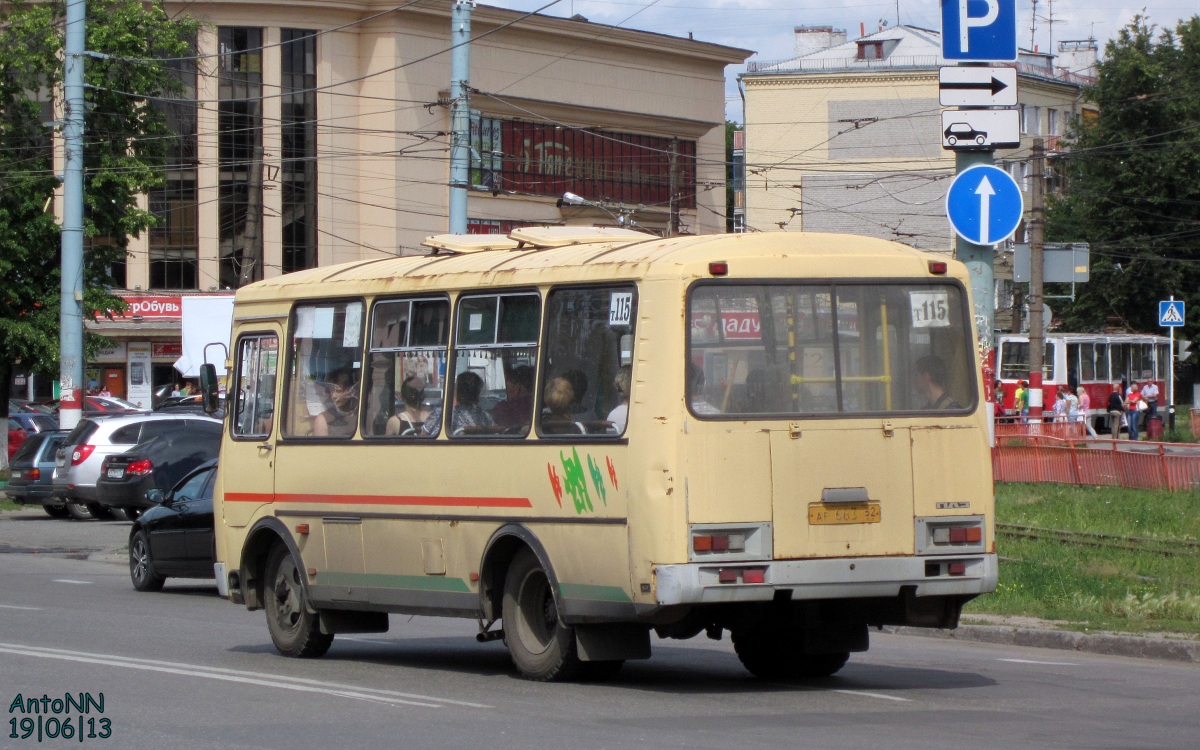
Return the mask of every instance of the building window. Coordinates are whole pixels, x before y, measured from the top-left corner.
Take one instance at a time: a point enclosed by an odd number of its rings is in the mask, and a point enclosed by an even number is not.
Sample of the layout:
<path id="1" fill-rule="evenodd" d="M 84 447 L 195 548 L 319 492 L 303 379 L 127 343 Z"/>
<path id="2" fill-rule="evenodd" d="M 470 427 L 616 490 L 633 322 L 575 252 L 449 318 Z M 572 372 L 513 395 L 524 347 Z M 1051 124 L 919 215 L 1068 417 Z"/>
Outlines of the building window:
<path id="1" fill-rule="evenodd" d="M 1051 136 L 1056 136 L 1061 134 L 1061 124 L 1058 110 L 1051 108 L 1047 110 L 1047 134 Z"/>
<path id="2" fill-rule="evenodd" d="M 149 207 L 157 222 L 149 231 L 149 286 L 153 289 L 167 289 L 194 290 L 199 288 L 198 267 L 197 130 L 196 100 L 197 68 L 195 58 L 167 61 L 168 67 L 181 86 L 180 91 L 171 98 L 156 100 L 153 105 L 164 113 L 174 137 L 167 150 L 163 184 L 148 193 Z"/>
<path id="3" fill-rule="evenodd" d="M 218 31 L 220 59 L 218 85 L 219 148 L 220 284 L 227 288 L 237 288 L 263 278 L 262 201 L 263 176 L 262 113 L 262 30 L 258 28 L 220 27 Z"/>
<path id="4" fill-rule="evenodd" d="M 1021 105 L 1022 123 L 1022 128 L 1023 134 L 1030 135 L 1041 135 L 1040 123 L 1041 107 L 1030 105 Z"/>
<path id="5" fill-rule="evenodd" d="M 282 266 L 284 273 L 316 267 L 318 263 L 316 210 L 317 206 L 316 113 L 316 32 L 308 30 L 282 29 L 282 169 Z"/>
<path id="6" fill-rule="evenodd" d="M 592 200 L 666 206 L 671 202 L 673 187 L 681 208 L 693 208 L 696 204 L 696 141 L 587 129 L 561 127 L 551 124 L 483 117 L 472 114 L 471 182 L 474 187 L 495 192 L 512 191 L 523 194 L 559 196 L 568 191 Z"/>
<path id="7" fill-rule="evenodd" d="M 882 60 L 884 57 L 883 41 L 860 41 L 857 45 L 857 54 L 856 56 L 858 60 Z"/>

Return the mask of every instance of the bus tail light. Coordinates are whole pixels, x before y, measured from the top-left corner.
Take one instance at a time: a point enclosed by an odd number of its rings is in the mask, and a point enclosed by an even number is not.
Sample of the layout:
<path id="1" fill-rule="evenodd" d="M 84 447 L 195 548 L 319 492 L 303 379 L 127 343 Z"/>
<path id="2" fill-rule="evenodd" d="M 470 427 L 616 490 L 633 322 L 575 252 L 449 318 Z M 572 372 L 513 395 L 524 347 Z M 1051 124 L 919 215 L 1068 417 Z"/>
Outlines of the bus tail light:
<path id="1" fill-rule="evenodd" d="M 693 537 L 693 552 L 745 552 L 745 534 L 698 534 Z"/>
<path id="2" fill-rule="evenodd" d="M 984 536 L 984 520 L 982 516 L 967 516 L 963 517 L 917 518 L 916 538 L 918 554 L 936 554 L 957 553 L 967 551 L 976 551 L 983 552 Z"/>
<path id="3" fill-rule="evenodd" d="M 948 269 L 948 264 L 944 261 L 928 261 L 928 270 L 930 274 L 939 275 L 943 275 L 947 273 Z"/>
<path id="4" fill-rule="evenodd" d="M 71 456 L 71 465 L 74 466 L 81 464 L 94 452 L 96 446 L 89 444 L 76 445 Z"/>
<path id="5" fill-rule="evenodd" d="M 689 527 L 690 539 L 688 551 L 689 560 L 693 562 L 721 561 L 722 562 L 768 560 L 772 559 L 772 532 L 770 523 L 737 523 L 735 524 L 694 524 Z"/>
<path id="6" fill-rule="evenodd" d="M 956 561 L 947 563 L 946 568 L 948 575 L 953 576 L 960 576 L 965 575 L 967 567 L 966 562 Z"/>
<path id="7" fill-rule="evenodd" d="M 716 571 L 717 581 L 722 584 L 734 584 L 738 583 L 749 584 L 762 584 L 766 582 L 766 567 L 749 567 L 747 568 L 721 568 Z"/>
<path id="8" fill-rule="evenodd" d="M 745 568 L 742 573 L 742 582 L 748 584 L 758 584 L 765 583 L 766 572 L 766 568 Z"/>
<path id="9" fill-rule="evenodd" d="M 728 262 L 724 261 L 713 261 L 715 262 L 710 262 L 708 267 L 710 275 L 715 276 L 724 276 L 728 275 L 729 269 Z"/>

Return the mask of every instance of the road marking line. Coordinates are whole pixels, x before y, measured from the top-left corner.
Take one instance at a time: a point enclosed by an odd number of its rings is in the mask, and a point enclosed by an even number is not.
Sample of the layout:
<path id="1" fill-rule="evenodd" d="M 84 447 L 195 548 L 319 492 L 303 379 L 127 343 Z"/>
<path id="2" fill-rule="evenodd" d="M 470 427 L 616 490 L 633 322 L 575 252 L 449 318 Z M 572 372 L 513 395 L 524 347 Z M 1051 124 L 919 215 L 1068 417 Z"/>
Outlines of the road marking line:
<path id="1" fill-rule="evenodd" d="M 1077 663 L 1061 662 L 1042 661 L 1013 658 L 999 658 L 998 661 L 1022 664 L 1058 666 L 1077 666 Z"/>
<path id="2" fill-rule="evenodd" d="M 833 689 L 829 691 L 844 694 L 869 697 L 900 702 L 911 702 L 911 699 L 879 693 L 855 690 L 837 689 Z"/>
<path id="3" fill-rule="evenodd" d="M 293 691 L 319 693 L 388 704 L 440 708 L 450 705 L 474 708 L 490 709 L 494 706 L 425 695 L 414 694 L 292 677 L 265 675 L 258 673 L 182 663 L 135 659 L 116 655 L 96 654 L 0 642 L 0 653 L 6 653 L 120 667 L 279 688 Z"/>
<path id="4" fill-rule="evenodd" d="M 53 579 L 53 582 L 57 582 L 64 583 L 80 585 L 88 585 L 92 584 L 92 581 L 88 581 L 71 579 Z"/>
<path id="5" fill-rule="evenodd" d="M 39 607 L 35 607 L 12 605 L 6 605 L 0 604 L 0 608 L 7 609 L 21 610 L 36 611 L 40 611 L 43 609 Z"/>

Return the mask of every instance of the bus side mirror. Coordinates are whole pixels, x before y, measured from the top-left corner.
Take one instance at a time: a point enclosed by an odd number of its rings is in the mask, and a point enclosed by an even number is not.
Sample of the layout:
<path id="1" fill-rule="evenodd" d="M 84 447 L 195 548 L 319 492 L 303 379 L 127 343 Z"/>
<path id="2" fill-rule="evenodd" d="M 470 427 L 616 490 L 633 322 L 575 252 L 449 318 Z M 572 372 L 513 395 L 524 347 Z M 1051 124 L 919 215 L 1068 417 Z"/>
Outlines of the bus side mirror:
<path id="1" fill-rule="evenodd" d="M 218 380 L 214 364 L 206 363 L 200 367 L 200 387 L 203 408 L 206 413 L 211 415 L 218 410 Z"/>

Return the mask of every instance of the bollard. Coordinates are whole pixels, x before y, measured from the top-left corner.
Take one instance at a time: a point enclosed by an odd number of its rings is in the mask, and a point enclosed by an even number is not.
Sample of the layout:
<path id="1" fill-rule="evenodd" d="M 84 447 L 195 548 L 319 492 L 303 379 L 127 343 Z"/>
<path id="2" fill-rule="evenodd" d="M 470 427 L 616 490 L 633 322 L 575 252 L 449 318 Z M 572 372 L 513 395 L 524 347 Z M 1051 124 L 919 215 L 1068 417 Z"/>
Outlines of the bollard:
<path id="1" fill-rule="evenodd" d="M 1175 405 L 1169 405 L 1167 410 L 1168 412 L 1168 427 L 1171 431 L 1175 430 Z"/>

